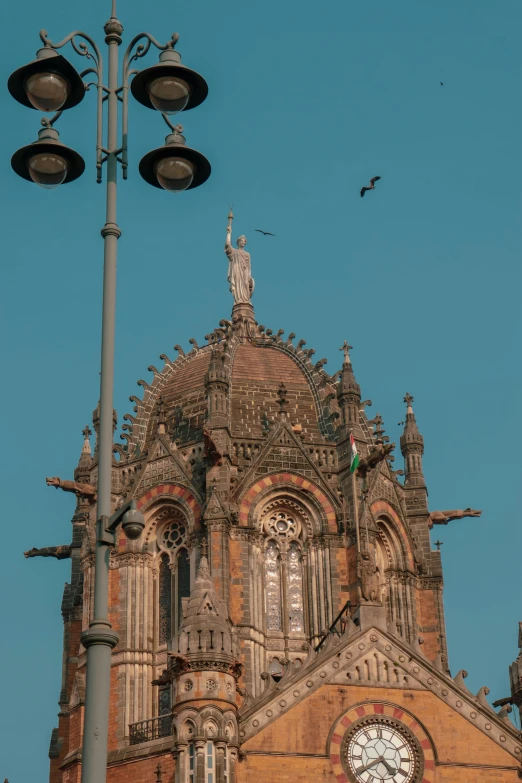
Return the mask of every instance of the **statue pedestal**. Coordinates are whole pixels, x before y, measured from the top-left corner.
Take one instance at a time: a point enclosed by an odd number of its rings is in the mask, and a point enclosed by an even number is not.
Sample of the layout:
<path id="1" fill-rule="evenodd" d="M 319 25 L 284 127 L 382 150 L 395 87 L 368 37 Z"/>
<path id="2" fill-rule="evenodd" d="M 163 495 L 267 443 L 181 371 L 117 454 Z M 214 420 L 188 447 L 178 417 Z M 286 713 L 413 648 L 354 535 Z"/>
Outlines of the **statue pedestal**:
<path id="1" fill-rule="evenodd" d="M 255 321 L 253 305 L 249 302 L 247 303 L 238 303 L 233 306 L 232 313 L 232 321 L 244 320 Z"/>
<path id="2" fill-rule="evenodd" d="M 352 618 L 363 632 L 372 626 L 387 631 L 386 613 L 385 606 L 381 603 L 362 603 L 356 610 Z"/>

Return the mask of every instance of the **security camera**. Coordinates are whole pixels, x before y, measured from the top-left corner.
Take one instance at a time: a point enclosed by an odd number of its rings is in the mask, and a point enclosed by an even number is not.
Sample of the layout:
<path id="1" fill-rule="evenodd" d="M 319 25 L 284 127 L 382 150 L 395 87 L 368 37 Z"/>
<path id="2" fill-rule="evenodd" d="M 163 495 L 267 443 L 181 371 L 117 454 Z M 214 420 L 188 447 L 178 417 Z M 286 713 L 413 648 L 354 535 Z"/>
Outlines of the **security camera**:
<path id="1" fill-rule="evenodd" d="M 145 521 L 143 515 L 137 509 L 133 503 L 133 506 L 124 514 L 122 522 L 122 527 L 126 537 L 130 540 L 135 540 L 140 537 L 145 527 Z"/>

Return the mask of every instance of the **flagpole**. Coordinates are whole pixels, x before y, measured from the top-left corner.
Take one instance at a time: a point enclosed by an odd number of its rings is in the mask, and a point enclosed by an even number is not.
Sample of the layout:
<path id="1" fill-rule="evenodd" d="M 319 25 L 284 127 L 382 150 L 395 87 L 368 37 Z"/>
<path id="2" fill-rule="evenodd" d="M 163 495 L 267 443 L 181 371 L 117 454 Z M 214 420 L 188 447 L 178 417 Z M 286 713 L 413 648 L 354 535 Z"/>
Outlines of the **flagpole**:
<path id="1" fill-rule="evenodd" d="M 352 474 L 353 489 L 352 487 L 354 502 L 354 515 L 356 534 L 357 549 L 357 553 L 360 553 L 361 549 L 360 542 L 359 511 L 358 507 L 357 484 L 356 470 Z"/>

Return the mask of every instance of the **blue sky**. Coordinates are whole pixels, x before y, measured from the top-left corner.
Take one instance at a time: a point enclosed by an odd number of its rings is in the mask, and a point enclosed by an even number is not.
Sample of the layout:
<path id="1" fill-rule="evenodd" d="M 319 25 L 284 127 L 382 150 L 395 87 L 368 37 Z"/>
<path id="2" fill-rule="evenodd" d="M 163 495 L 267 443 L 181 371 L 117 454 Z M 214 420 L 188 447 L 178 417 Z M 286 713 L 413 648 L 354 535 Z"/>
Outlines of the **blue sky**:
<path id="1" fill-rule="evenodd" d="M 412 393 L 426 449 L 424 463 L 431 509 L 473 506 L 483 509 L 483 517 L 433 529 L 443 544 L 446 619 L 452 672 L 466 667 L 473 692 L 487 683 L 494 699 L 509 694 L 508 666 L 517 654 L 517 624 L 521 616 L 520 574 L 521 528 L 517 512 L 522 458 L 516 421 L 522 382 L 520 350 L 521 65 L 519 43 L 522 9 L 518 0 L 373 0 L 364 4 L 339 0 L 248 3 L 207 0 L 142 3 L 129 0 L 118 8 L 127 40 L 143 29 L 165 42 L 177 30 L 184 62 L 204 74 L 210 85 L 209 99 L 182 118 L 188 143 L 208 156 L 214 171 L 205 186 L 179 196 L 153 189 L 140 179 L 136 165 L 146 152 L 162 143 L 167 130 L 159 116 L 134 103 L 130 109 L 130 174 L 119 190 L 119 245 L 115 404 L 120 420 L 149 364 L 161 365 L 158 355 L 194 336 L 200 342 L 231 310 L 223 246 L 229 202 L 234 204 L 235 230 L 248 236 L 256 287 L 254 302 L 259 323 L 305 338 L 332 374 L 341 364 L 338 348 L 347 337 L 362 393 L 383 416 L 388 434 L 398 443 L 405 391 Z M 15 103 L 5 89 L 0 92 L 2 160 L 3 478 L 4 513 L 1 579 L 3 643 L 1 653 L 0 778 L 41 783 L 48 779 L 47 751 L 60 689 L 62 630 L 60 602 L 70 563 L 22 557 L 23 549 L 69 542 L 74 498 L 45 487 L 45 476 L 71 477 L 81 449 L 81 432 L 98 400 L 104 188 L 94 183 L 95 106 L 92 94 L 58 123 L 62 140 L 82 153 L 89 168 L 79 181 L 48 193 L 14 176 L 8 162 L 13 151 L 36 138 L 40 115 Z M 0 52 L 1 78 L 34 57 L 42 26 L 55 41 L 76 27 L 103 41 L 102 27 L 110 12 L 108 0 L 79 3 L 27 1 L 2 7 L 4 28 L 10 30 Z M 360 199 L 359 189 L 375 174 L 382 177 L 375 191 Z M 275 239 L 254 233 L 256 227 L 276 233 Z M 85 62 L 67 52 L 80 71 Z"/>

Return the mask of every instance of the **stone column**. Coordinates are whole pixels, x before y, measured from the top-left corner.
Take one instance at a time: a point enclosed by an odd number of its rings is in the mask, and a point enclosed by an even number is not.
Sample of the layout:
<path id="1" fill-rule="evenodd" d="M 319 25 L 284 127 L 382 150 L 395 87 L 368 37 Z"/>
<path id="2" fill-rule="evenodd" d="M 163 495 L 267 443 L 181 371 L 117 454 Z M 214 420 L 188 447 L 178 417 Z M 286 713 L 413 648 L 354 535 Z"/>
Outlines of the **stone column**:
<path id="1" fill-rule="evenodd" d="M 205 777 L 206 765 L 205 761 L 206 739 L 200 737 L 194 739 L 195 751 L 196 756 L 195 761 L 195 783 L 206 783 Z"/>
<path id="2" fill-rule="evenodd" d="M 188 779 L 188 744 L 184 742 L 176 742 L 176 749 L 177 754 L 176 765 L 175 783 L 185 783 Z"/>
<path id="3" fill-rule="evenodd" d="M 238 759 L 238 747 L 229 747 L 229 778 L 228 783 L 236 783 L 236 770 Z"/>
<path id="4" fill-rule="evenodd" d="M 216 770 L 216 783 L 228 783 L 225 779 L 225 758 L 227 751 L 226 740 L 216 740 L 214 743 L 215 750 Z"/>

